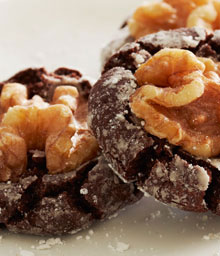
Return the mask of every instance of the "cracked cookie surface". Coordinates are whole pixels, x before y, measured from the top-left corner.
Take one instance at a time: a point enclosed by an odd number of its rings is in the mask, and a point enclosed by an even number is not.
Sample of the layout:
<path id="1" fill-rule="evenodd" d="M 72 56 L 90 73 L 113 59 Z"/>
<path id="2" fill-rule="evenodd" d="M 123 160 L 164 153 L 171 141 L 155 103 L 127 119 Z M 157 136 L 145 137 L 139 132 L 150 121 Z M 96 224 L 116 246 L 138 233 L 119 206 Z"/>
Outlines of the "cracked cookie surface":
<path id="1" fill-rule="evenodd" d="M 114 53 L 120 49 L 125 43 L 133 42 L 138 39 L 149 34 L 164 30 L 168 31 L 168 30 L 180 28 L 191 28 L 196 26 L 207 29 L 210 32 L 220 29 L 220 0 L 192 0 L 157 0 L 153 1 L 145 2 L 136 8 L 136 9 L 124 23 L 118 31 L 114 39 L 102 50 L 102 67 Z"/>
<path id="2" fill-rule="evenodd" d="M 13 162 L 10 161 L 11 157 L 0 159 L 6 164 L 7 168 L 1 165 L 0 200 L 0 224 L 11 231 L 41 235 L 50 235 L 70 233 L 74 233 L 89 226 L 95 221 L 105 218 L 123 207 L 140 199 L 142 195 L 133 184 L 125 184 L 116 177 L 99 151 L 96 141 L 87 124 L 87 103 L 91 85 L 78 71 L 65 68 L 61 68 L 49 74 L 44 68 L 39 69 L 28 69 L 20 72 L 8 80 L 0 84 L 1 98 L 1 128 L 5 134 L 12 139 L 13 135 L 22 140 L 23 152 L 19 146 L 13 148 L 17 141 L 10 140 L 6 151 L 3 144 L 1 148 L 2 152 L 6 154 L 15 151 L 19 159 L 15 158 Z M 47 151 L 47 140 L 50 136 L 53 143 Z M 66 150 L 68 145 L 72 146 Z"/>
<path id="3" fill-rule="evenodd" d="M 126 45 L 109 59 L 105 66 L 102 76 L 95 85 L 92 90 L 89 103 L 89 123 L 107 159 L 112 165 L 114 170 L 124 181 L 136 183 L 140 190 L 153 196 L 160 201 L 185 210 L 200 212 L 210 210 L 220 216 L 219 205 L 219 166 L 218 153 L 204 156 L 201 151 L 196 153 L 191 144 L 190 148 L 195 152 L 188 150 L 174 141 L 169 141 L 169 136 L 161 136 L 160 131 L 163 127 L 160 122 L 154 128 L 158 133 L 152 133 L 152 129 L 145 129 L 152 126 L 145 112 L 147 104 L 164 115 L 168 119 L 177 120 L 175 116 L 183 115 L 177 122 L 181 122 L 185 120 L 184 114 L 189 110 L 180 112 L 179 107 L 172 106 L 177 104 L 182 105 L 191 101 L 196 106 L 197 101 L 189 97 L 195 97 L 204 101 L 206 97 L 200 95 L 208 95 L 210 91 L 206 88 L 215 84 L 217 91 L 219 86 L 218 69 L 220 38 L 220 34 L 218 30 L 211 34 L 200 28 L 188 28 L 169 31 L 163 31 L 149 35 Z M 167 58 L 163 67 L 163 62 L 153 65 L 153 60 L 164 51 L 171 53 L 175 51 L 182 51 L 196 60 L 190 71 L 194 75 L 194 68 L 204 75 L 197 89 L 189 83 L 196 80 L 189 77 L 177 79 L 175 74 L 167 80 L 169 64 Z M 142 110 L 143 116 L 137 115 L 131 101 L 142 89 L 144 106 Z M 172 72 L 181 67 L 185 70 L 179 70 L 182 75 L 191 64 L 188 58 L 186 65 L 177 65 L 170 63 Z M 181 97 L 181 102 L 176 99 L 186 85 L 193 90 L 188 97 Z M 217 108 L 205 103 L 201 105 L 217 118 Z M 207 119 L 199 114 L 195 120 L 199 123 L 211 122 L 213 118 Z M 207 82 L 206 78 L 214 80 L 209 82 L 207 87 L 203 87 L 203 81 Z M 196 122 L 190 125 L 191 129 L 196 130 Z M 170 108 L 179 110 L 171 115 Z M 147 71 L 138 75 L 137 71 L 142 69 Z M 195 108 L 192 112 L 191 117 L 195 116 Z M 163 107 L 154 107 L 161 103 Z M 206 128 L 204 132 L 213 132 Z M 203 108 L 198 107 L 199 111 L 203 112 Z M 212 73 L 213 67 L 217 75 Z M 170 88 L 166 88 L 168 80 Z M 163 112 L 163 108 L 167 108 L 167 112 Z M 155 81 L 156 74 L 160 75 Z M 136 100 L 137 105 L 142 101 Z M 170 128 L 171 138 L 178 138 L 172 136 Z M 214 104 L 216 100 L 210 100 Z M 182 82 L 185 86 L 180 87 Z M 215 131 L 213 135 L 218 136 Z M 160 117 L 155 116 L 155 120 Z M 198 135 L 202 131 L 198 130 Z M 152 69 L 152 72 L 147 72 Z"/>

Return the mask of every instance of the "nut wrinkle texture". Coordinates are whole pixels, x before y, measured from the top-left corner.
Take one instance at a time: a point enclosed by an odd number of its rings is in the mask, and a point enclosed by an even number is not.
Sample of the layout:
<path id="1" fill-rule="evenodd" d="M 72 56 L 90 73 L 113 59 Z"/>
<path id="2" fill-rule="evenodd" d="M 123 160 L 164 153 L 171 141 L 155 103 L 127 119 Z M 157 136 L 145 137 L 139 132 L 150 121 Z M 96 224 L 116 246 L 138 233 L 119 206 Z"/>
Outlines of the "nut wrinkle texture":
<path id="1" fill-rule="evenodd" d="M 212 31 L 220 28 L 220 0 L 203 0 L 199 1 L 183 0 L 165 0 L 161 1 L 147 2 L 137 8 L 133 15 L 128 21 L 128 25 L 130 32 L 133 37 L 137 39 L 143 36 L 163 30 L 175 29 L 183 27 L 188 27 L 188 28 L 196 26 L 208 29 L 210 31 Z"/>
<path id="2" fill-rule="evenodd" d="M 82 110 L 82 106 L 79 107 L 79 101 L 81 105 L 87 104 L 80 102 L 80 97 L 76 88 L 71 86 L 60 86 L 55 88 L 52 100 L 50 103 L 44 101 L 40 96 L 36 95 L 31 99 L 27 99 L 27 89 L 25 85 L 14 83 L 7 83 L 3 85 L 1 93 L 1 102 L 2 116 L 0 126 L 0 176 L 2 181 L 13 179 L 19 176 L 26 170 L 27 164 L 27 152 L 30 150 L 36 150 L 45 151 L 47 164 L 48 173 L 56 173 L 68 171 L 76 168 L 86 161 L 88 161 L 96 156 L 98 147 L 96 141 L 89 130 L 84 123 L 79 122 L 73 114 Z"/>
<path id="3" fill-rule="evenodd" d="M 219 143 L 220 143 L 219 116 L 220 112 L 218 106 L 220 99 L 220 91 L 219 64 L 207 58 L 198 58 L 189 51 L 176 49 L 163 49 L 157 53 L 138 69 L 135 74 L 139 85 L 141 86 L 131 97 L 131 111 L 138 117 L 145 120 L 145 128 L 147 132 L 162 139 L 166 138 L 170 144 L 181 146 L 185 150 L 194 155 L 200 157 L 208 158 L 217 156 L 220 152 Z"/>
<path id="4" fill-rule="evenodd" d="M 105 156 L 117 175 L 126 182 L 136 184 L 140 190 L 155 197 L 158 201 L 189 211 L 202 212 L 210 210 L 214 213 L 220 215 L 220 176 L 217 164 L 219 152 L 219 129 L 218 125 L 219 115 L 219 78 L 220 44 L 220 34 L 219 30 L 207 33 L 207 30 L 200 27 L 193 27 L 162 31 L 148 35 L 124 46 L 107 61 L 101 77 L 92 89 L 89 99 L 89 123 L 102 149 Z M 137 116 L 132 108 L 132 101 L 142 91 L 139 103 L 143 100 L 143 106 L 160 114 L 156 121 L 154 129 L 161 133 L 167 130 L 167 125 L 161 125 L 161 120 L 169 121 L 174 123 L 167 132 L 174 141 L 170 142 L 167 137 L 152 133 L 144 128 L 149 127 L 150 119 L 145 116 Z M 182 143 L 178 144 L 186 133 L 189 139 L 188 150 Z M 146 57 L 140 59 L 140 55 Z"/>
<path id="5" fill-rule="evenodd" d="M 205 28 L 208 33 L 220 29 L 220 0 L 203 0 L 199 1 L 183 0 L 158 0 L 154 1 L 147 1 L 137 8 L 131 16 L 131 17 L 126 20 L 118 31 L 116 37 L 102 50 L 102 68 L 113 54 L 117 52 L 121 47 L 127 43 L 134 42 L 135 40 L 147 35 L 160 31 L 167 31 L 179 28 L 191 28 L 196 26 L 198 28 Z M 140 60 L 140 59 L 141 55 L 135 58 Z"/>
<path id="6" fill-rule="evenodd" d="M 8 161 L 9 167 L 13 168 L 13 175 L 8 171 L 9 182 L 0 181 L 0 225 L 11 231 L 39 235 L 50 235 L 73 234 L 89 226 L 97 220 L 101 220 L 113 214 L 120 209 L 139 200 L 142 196 L 134 184 L 126 184 L 119 180 L 113 172 L 104 158 L 100 153 L 95 139 L 87 125 L 87 103 L 91 85 L 78 71 L 65 68 L 60 68 L 49 74 L 44 68 L 39 69 L 28 69 L 20 72 L 8 80 L 0 84 L 1 92 L 1 135 L 6 136 L 3 143 L 14 141 L 7 148 L 12 160 Z M 77 152 L 73 158 L 74 166 L 65 166 L 65 171 L 54 172 L 48 165 L 48 151 L 53 165 L 62 165 L 64 161 L 59 162 L 59 153 L 64 160 L 66 158 L 63 143 L 74 146 L 70 155 Z M 15 164 L 19 159 L 23 166 L 22 172 Z M 23 141 L 23 155 L 19 144 L 19 150 L 15 146 Z M 95 149 L 93 157 L 89 152 L 91 147 Z M 14 150 L 19 158 L 12 159 Z M 50 136 L 49 150 L 47 150 L 47 141 Z M 89 154 L 89 159 L 84 158 L 85 154 Z"/>

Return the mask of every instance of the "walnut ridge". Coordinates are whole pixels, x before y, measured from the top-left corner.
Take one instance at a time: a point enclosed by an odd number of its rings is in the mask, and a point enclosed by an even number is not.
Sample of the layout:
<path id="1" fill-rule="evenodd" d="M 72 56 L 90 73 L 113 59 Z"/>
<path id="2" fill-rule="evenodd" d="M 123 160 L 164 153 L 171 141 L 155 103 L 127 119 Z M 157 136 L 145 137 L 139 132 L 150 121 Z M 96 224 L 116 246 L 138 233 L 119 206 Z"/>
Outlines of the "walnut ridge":
<path id="1" fill-rule="evenodd" d="M 111 57 L 105 66 L 102 75 L 92 89 L 89 99 L 89 124 L 103 150 L 104 155 L 114 169 L 115 173 L 125 181 L 131 183 L 135 183 L 142 192 L 152 195 L 161 202 L 186 210 L 197 212 L 202 212 L 210 210 L 220 216 L 219 132 L 219 109 L 220 99 L 219 84 L 220 36 L 219 29 L 212 33 L 200 27 L 194 27 L 158 32 L 141 38 L 135 42 L 129 43 L 123 47 Z"/>
<path id="2" fill-rule="evenodd" d="M 218 66 L 212 60 L 204 58 L 198 58 L 192 53 L 186 50 L 172 49 L 163 49 L 157 53 L 138 69 L 135 73 L 138 84 L 142 85 L 131 97 L 131 110 L 136 116 L 145 120 L 145 128 L 147 132 L 162 139 L 165 138 L 172 144 L 181 146 L 183 149 L 196 156 L 205 158 L 214 157 L 220 154 L 220 128 L 218 103 L 220 99 L 220 80 Z"/>
<path id="3" fill-rule="evenodd" d="M 3 85 L 1 96 L 1 109 L 6 111 L 2 118 L 0 126 L 0 134 L 1 142 L 0 147 L 1 153 L 0 164 L 1 168 L 0 175 L 2 182 L 19 176 L 25 171 L 27 163 L 27 152 L 30 150 L 36 150 L 45 151 L 46 156 L 47 166 L 49 173 L 57 173 L 71 170 L 76 168 L 83 163 L 92 159 L 97 155 L 98 146 L 96 141 L 89 130 L 78 122 L 74 118 L 74 112 L 77 111 L 77 103 L 79 96 L 76 88 L 69 86 L 60 86 L 55 89 L 53 98 L 51 103 L 45 102 L 40 96 L 36 95 L 31 99 L 27 100 L 27 89 L 24 85 L 11 83 Z"/>
<path id="4" fill-rule="evenodd" d="M 211 31 L 220 28 L 220 0 L 192 0 L 165 0 L 159 1 L 147 2 L 137 8 L 132 17 L 128 21 L 128 25 L 130 32 L 133 37 L 137 39 L 142 36 L 156 32 L 162 30 L 166 30 L 179 28 L 184 27 L 192 27 L 197 26 L 205 28 Z"/>
<path id="5" fill-rule="evenodd" d="M 126 43 L 134 42 L 136 40 L 147 35 L 151 35 L 151 33 L 160 32 L 165 35 L 164 31 L 174 30 L 178 28 L 198 28 L 205 28 L 207 33 L 211 33 L 216 30 L 220 29 L 220 0 L 157 0 L 155 1 L 147 1 L 138 7 L 123 24 L 118 31 L 117 34 L 102 51 L 102 68 L 106 64 L 113 54 L 114 54 Z M 148 40 L 153 41 L 153 38 L 149 37 Z M 160 40 L 167 41 L 165 37 Z M 136 54 L 136 59 L 141 59 Z M 191 40 L 188 36 L 187 40 Z"/>
<path id="6" fill-rule="evenodd" d="M 143 195 L 136 188 L 135 184 L 126 184 L 120 181 L 111 169 L 97 147 L 97 143 L 87 124 L 87 111 L 88 96 L 92 85 L 78 71 L 61 67 L 50 74 L 43 68 L 34 69 L 30 68 L 16 74 L 5 82 L 0 83 L 1 103 L 0 143 L 2 152 L 1 159 L 1 168 L 1 179 L 9 181 L 0 181 L 0 225 L 13 232 L 19 232 L 38 235 L 50 235 L 73 234 L 88 227 L 94 222 L 105 218 L 113 214 L 119 209 L 140 199 Z"/>

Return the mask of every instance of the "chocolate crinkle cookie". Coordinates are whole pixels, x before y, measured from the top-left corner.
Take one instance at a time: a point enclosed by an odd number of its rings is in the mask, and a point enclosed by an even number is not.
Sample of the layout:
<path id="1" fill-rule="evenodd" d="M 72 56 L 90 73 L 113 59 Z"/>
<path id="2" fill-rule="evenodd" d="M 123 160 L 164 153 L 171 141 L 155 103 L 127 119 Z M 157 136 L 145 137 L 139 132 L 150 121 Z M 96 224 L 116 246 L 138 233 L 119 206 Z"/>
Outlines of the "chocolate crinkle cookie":
<path id="1" fill-rule="evenodd" d="M 146 35 L 164 30 L 176 29 L 184 27 L 189 28 L 197 26 L 208 29 L 210 31 L 220 29 L 220 0 L 209 0 L 211 1 L 203 0 L 199 1 L 193 0 L 186 0 L 182 1 L 176 0 L 162 0 L 160 1 L 147 1 L 138 6 L 126 20 L 117 32 L 114 38 L 102 51 L 102 67 L 115 52 L 126 43 L 135 41 Z"/>
<path id="2" fill-rule="evenodd" d="M 0 119 L 0 226 L 14 232 L 45 235 L 50 235 L 70 233 L 74 233 L 88 226 L 97 220 L 101 220 L 114 213 L 119 209 L 140 199 L 142 195 L 133 184 L 124 184 L 113 173 L 105 159 L 100 153 L 97 142 L 87 124 L 87 109 L 88 97 L 91 87 L 90 83 L 78 71 L 65 68 L 60 68 L 49 74 L 44 68 L 38 69 L 28 69 L 20 72 L 0 85 Z"/>
<path id="3" fill-rule="evenodd" d="M 161 202 L 189 211 L 202 212 L 210 210 L 220 216 L 220 112 L 219 108 L 220 98 L 220 31 L 208 32 L 202 28 L 195 27 L 160 32 L 146 36 L 132 43 L 127 44 L 111 57 L 106 64 L 102 75 L 91 91 L 89 102 L 89 123 L 107 159 L 118 176 L 125 182 L 134 183 L 147 195 L 151 195 Z"/>

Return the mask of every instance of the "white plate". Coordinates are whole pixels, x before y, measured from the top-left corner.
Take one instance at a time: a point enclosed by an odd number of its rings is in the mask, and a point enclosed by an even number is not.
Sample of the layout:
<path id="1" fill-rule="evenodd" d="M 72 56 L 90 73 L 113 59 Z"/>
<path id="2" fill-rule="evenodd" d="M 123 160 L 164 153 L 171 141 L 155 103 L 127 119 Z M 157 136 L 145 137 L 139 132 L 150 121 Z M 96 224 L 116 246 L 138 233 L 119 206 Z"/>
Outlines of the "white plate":
<path id="1" fill-rule="evenodd" d="M 22 69 L 31 66 L 44 66 L 50 70 L 62 66 L 66 66 L 78 68 L 88 75 L 97 78 L 99 73 L 99 59 L 101 47 L 107 43 L 123 20 L 140 1 L 128 0 L 47 0 L 0 0 L 0 81 Z M 104 256 L 118 255 L 159 256 L 209 256 L 220 255 L 220 218 L 211 214 L 200 214 L 188 213 L 166 207 L 150 198 L 145 198 L 136 205 L 120 212 L 118 217 L 92 226 L 91 231 L 87 230 L 71 236 L 61 237 L 62 245 L 53 245 L 50 249 L 40 250 L 35 248 L 39 246 L 39 240 L 48 238 L 10 234 L 4 231 L 0 231 L 2 238 L 0 244 L 0 256 L 34 256 L 48 255 L 59 256 L 75 255 L 80 256 Z M 202 238 L 213 232 L 210 241 Z"/>

